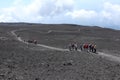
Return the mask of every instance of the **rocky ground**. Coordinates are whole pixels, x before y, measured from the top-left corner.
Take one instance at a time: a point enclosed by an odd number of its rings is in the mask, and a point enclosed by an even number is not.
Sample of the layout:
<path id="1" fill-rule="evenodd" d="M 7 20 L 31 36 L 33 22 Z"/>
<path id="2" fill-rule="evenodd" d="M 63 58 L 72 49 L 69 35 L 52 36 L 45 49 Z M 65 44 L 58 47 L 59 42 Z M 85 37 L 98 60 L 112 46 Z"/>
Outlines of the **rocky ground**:
<path id="1" fill-rule="evenodd" d="M 25 44 L 16 40 L 14 36 L 9 33 L 13 30 L 24 29 L 16 32 L 16 34 L 21 36 L 23 40 L 35 39 L 37 40 L 39 44 L 43 44 L 51 46 L 63 48 L 67 48 L 67 44 L 72 41 L 75 41 L 79 43 L 93 43 L 97 44 L 97 50 L 99 51 L 118 56 L 120 55 L 120 48 L 119 50 L 120 44 L 120 39 L 119 34 L 120 36 L 120 31 L 108 29 L 97 27 L 92 27 L 73 25 L 61 24 L 63 25 L 46 25 L 40 24 L 42 25 L 30 24 L 0 24 L 0 80 L 120 80 L 120 63 L 118 62 L 112 61 L 105 58 L 92 53 L 88 53 L 85 51 L 80 52 L 76 51 L 68 52 L 70 51 L 58 51 L 45 48 L 31 44 Z"/>

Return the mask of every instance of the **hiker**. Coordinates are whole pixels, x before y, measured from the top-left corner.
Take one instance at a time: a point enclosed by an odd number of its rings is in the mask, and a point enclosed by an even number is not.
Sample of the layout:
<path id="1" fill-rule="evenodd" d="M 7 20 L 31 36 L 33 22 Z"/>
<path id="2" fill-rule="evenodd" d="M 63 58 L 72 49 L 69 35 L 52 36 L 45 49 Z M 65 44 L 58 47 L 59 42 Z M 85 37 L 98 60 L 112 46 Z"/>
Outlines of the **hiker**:
<path id="1" fill-rule="evenodd" d="M 74 44 L 74 50 L 75 48 L 76 52 L 78 47 L 76 41 Z"/>
<path id="2" fill-rule="evenodd" d="M 96 53 L 96 45 L 93 44 L 91 47 L 92 52 L 95 53 Z"/>
<path id="3" fill-rule="evenodd" d="M 70 42 L 68 46 L 70 51 L 72 50 L 72 44 Z"/>
<path id="4" fill-rule="evenodd" d="M 93 53 L 96 53 L 96 45 L 93 45 Z"/>
<path id="5" fill-rule="evenodd" d="M 84 50 L 88 50 L 88 44 L 87 43 L 83 45 Z"/>
<path id="6" fill-rule="evenodd" d="M 37 44 L 37 40 L 32 41 L 35 43 L 33 44 Z"/>
<path id="7" fill-rule="evenodd" d="M 71 43 L 71 48 L 74 49 L 74 45 L 75 47 L 74 43 Z"/>
<path id="8" fill-rule="evenodd" d="M 67 46 L 69 46 L 69 50 L 72 51 L 74 49 L 74 45 L 75 44 L 71 43 Z"/>
<path id="9" fill-rule="evenodd" d="M 80 44 L 80 49 L 82 52 L 83 48 L 83 44 Z"/>
<path id="10" fill-rule="evenodd" d="M 92 53 L 94 50 L 94 45 L 92 43 L 91 48 Z"/>
<path id="11" fill-rule="evenodd" d="M 92 44 L 90 42 L 89 47 L 89 51 L 92 52 Z"/>

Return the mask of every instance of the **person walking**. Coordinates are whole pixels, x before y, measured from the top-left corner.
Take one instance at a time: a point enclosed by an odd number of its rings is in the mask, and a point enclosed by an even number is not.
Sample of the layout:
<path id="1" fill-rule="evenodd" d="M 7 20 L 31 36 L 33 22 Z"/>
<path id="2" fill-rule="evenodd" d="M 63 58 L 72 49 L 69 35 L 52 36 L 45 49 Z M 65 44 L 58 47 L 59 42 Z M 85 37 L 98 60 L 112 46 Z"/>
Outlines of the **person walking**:
<path id="1" fill-rule="evenodd" d="M 68 43 L 70 44 L 68 45 L 69 51 L 72 51 L 72 43 Z"/>
<path id="2" fill-rule="evenodd" d="M 96 45 L 94 45 L 93 48 L 94 49 L 93 53 L 96 53 Z"/>
<path id="3" fill-rule="evenodd" d="M 89 51 L 92 52 L 92 44 L 90 42 L 89 47 Z"/>
<path id="4" fill-rule="evenodd" d="M 77 42 L 75 42 L 74 44 L 74 48 L 77 52 L 78 47 Z"/>
<path id="5" fill-rule="evenodd" d="M 80 49 L 82 52 L 83 48 L 83 44 L 80 44 Z"/>

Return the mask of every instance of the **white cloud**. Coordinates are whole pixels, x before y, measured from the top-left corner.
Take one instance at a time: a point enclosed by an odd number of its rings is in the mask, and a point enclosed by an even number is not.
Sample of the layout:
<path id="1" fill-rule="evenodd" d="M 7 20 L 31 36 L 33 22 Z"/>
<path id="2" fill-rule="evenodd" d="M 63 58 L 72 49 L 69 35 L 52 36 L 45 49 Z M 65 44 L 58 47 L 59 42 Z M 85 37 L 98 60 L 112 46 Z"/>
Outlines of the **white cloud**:
<path id="1" fill-rule="evenodd" d="M 105 3 L 104 4 L 104 9 L 109 12 L 120 12 L 120 5 L 114 4 L 107 2 Z"/>
<path id="2" fill-rule="evenodd" d="M 72 0 L 50 0 L 52 1 L 48 0 L 44 0 L 43 2 L 42 0 L 42 6 L 40 12 L 41 15 L 46 16 L 53 16 L 57 14 L 57 15 L 63 13 L 67 11 L 71 11 L 73 9 L 74 1 Z M 46 7 L 46 5 L 47 5 L 47 6 Z"/>
<path id="3" fill-rule="evenodd" d="M 108 24 L 117 25 L 120 26 L 120 22 L 119 21 L 120 21 L 119 15 L 120 16 L 120 5 L 117 4 L 111 4 L 111 3 L 107 2 L 104 4 L 104 8 L 103 11 L 101 11 L 102 17 L 103 19 L 105 19 L 105 20 L 102 20 L 106 22 L 107 21 L 108 22 Z M 105 20 L 107 20 L 105 21 Z"/>
<path id="4" fill-rule="evenodd" d="M 92 24 L 102 26 L 109 26 L 107 27 L 112 26 L 120 26 L 120 17 L 119 19 L 120 13 L 120 5 L 116 4 L 108 3 L 110 2 L 105 2 L 103 5 L 103 7 L 99 12 L 94 10 L 88 10 L 84 9 L 76 10 L 69 12 L 66 13 L 67 16 L 72 17 L 75 21 L 75 19 L 79 21 L 81 21 L 86 24 Z"/>
<path id="5" fill-rule="evenodd" d="M 43 20 L 44 18 L 46 19 L 48 17 L 52 17 L 58 15 L 62 15 L 60 14 L 67 12 L 65 11 L 69 11 L 73 9 L 72 8 L 74 4 L 74 0 L 32 0 L 30 4 L 26 5 L 23 5 L 23 0 L 16 0 L 13 2 L 13 6 L 12 6 L 8 8 L 3 8 L 1 12 L 0 10 L 0 16 L 3 16 L 1 17 L 0 17 L 1 19 L 0 20 L 8 22 L 10 21 L 10 22 L 15 20 L 18 21 L 28 21 L 28 22 L 33 20 L 33 22 L 38 21 L 36 22 Z M 2 17 L 5 16 L 5 19 L 3 18 Z M 12 19 L 7 19 L 7 18 L 11 18 Z M 20 4 L 22 5 L 19 5 Z"/>
<path id="6" fill-rule="evenodd" d="M 77 19 L 88 19 L 93 18 L 97 16 L 97 13 L 95 11 L 91 10 L 86 10 L 82 9 L 80 10 L 76 10 L 72 12 L 69 12 L 65 15 L 72 16 L 72 18 Z"/>

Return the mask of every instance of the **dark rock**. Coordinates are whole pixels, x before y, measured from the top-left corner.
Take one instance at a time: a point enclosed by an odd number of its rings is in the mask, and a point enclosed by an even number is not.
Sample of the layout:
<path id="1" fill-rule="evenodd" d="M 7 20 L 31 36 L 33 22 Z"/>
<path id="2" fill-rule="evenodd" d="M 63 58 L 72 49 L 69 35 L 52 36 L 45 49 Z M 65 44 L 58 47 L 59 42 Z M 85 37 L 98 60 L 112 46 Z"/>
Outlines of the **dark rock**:
<path id="1" fill-rule="evenodd" d="M 62 64 L 65 66 L 69 66 L 73 64 L 69 62 L 70 63 L 66 63 Z"/>
<path id="2" fill-rule="evenodd" d="M 35 80 L 41 80 L 39 78 L 35 78 Z"/>

